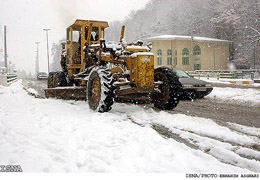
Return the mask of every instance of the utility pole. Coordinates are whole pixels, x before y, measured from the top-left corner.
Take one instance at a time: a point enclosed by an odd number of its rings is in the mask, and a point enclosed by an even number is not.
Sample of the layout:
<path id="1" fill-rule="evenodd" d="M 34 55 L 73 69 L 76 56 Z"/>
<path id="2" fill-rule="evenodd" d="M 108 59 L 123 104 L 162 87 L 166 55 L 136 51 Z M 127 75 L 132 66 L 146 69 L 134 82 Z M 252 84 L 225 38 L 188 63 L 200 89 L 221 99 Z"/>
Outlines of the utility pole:
<path id="1" fill-rule="evenodd" d="M 255 68 L 255 63 L 256 55 L 255 57 L 256 48 L 254 46 L 254 70 Z"/>
<path id="2" fill-rule="evenodd" d="M 214 65 L 214 72 L 216 69 L 216 64 L 215 59 L 216 61 L 215 48 L 215 44 L 213 44 L 213 51 Z"/>
<path id="3" fill-rule="evenodd" d="M 192 25 L 191 38 L 191 61 L 190 59 L 191 63 L 190 62 L 191 66 L 191 71 L 194 71 L 194 63 L 193 48 L 194 34 L 195 31 L 193 26 Z"/>
<path id="4" fill-rule="evenodd" d="M 173 68 L 173 61 L 174 63 L 173 59 L 173 55 L 172 57 L 173 52 L 172 47 L 172 39 L 171 42 L 171 68 Z"/>
<path id="5" fill-rule="evenodd" d="M 8 73 L 8 68 L 7 55 L 7 46 L 6 33 L 6 25 L 4 25 L 4 54 L 5 64 L 6 70 Z"/>
<path id="6" fill-rule="evenodd" d="M 47 53 L 48 67 L 48 74 L 50 72 L 49 69 L 49 51 L 48 38 L 48 31 L 52 29 L 44 29 L 42 30 L 46 31 L 47 45 Z"/>
<path id="7" fill-rule="evenodd" d="M 41 42 L 35 42 L 37 46 L 37 49 L 36 54 L 37 52 L 36 57 L 36 62 L 35 67 L 36 65 L 35 69 L 36 79 L 39 72 L 39 43 Z"/>

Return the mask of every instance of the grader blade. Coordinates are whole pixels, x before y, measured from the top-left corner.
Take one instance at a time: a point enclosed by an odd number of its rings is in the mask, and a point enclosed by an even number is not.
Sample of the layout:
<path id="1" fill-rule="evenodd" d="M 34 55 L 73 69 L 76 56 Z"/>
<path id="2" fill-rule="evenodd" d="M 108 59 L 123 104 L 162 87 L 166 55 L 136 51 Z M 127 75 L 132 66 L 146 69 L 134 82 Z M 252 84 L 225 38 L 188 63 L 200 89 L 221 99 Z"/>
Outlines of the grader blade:
<path id="1" fill-rule="evenodd" d="M 86 87 L 57 87 L 55 88 L 51 88 L 45 89 L 45 92 L 46 98 L 52 98 L 68 100 L 86 100 Z"/>

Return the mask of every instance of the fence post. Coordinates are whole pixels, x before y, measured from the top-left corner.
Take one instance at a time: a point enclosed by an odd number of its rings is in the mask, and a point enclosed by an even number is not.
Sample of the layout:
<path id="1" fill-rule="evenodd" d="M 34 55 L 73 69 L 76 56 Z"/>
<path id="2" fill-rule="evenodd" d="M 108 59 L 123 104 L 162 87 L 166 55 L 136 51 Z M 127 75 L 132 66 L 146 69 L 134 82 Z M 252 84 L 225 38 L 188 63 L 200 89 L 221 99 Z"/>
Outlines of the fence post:
<path id="1" fill-rule="evenodd" d="M 219 73 L 217 73 L 217 80 L 219 80 Z"/>

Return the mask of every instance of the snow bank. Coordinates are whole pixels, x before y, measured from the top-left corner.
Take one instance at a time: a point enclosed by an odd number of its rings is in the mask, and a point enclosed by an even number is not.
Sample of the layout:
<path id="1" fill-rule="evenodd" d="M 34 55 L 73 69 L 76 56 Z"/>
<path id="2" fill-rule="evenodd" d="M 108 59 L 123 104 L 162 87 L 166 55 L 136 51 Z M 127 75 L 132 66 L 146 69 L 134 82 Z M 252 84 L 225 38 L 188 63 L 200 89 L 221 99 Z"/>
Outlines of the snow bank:
<path id="1" fill-rule="evenodd" d="M 230 88 L 228 87 L 224 88 L 214 87 L 213 90 L 206 98 L 213 98 L 220 99 L 224 101 L 235 102 L 239 103 L 240 102 L 244 103 L 248 103 L 253 106 L 259 106 L 260 108 L 260 90 L 256 89 L 249 88 L 245 89 L 237 88 Z"/>
<path id="2" fill-rule="evenodd" d="M 39 95 L 37 91 L 36 90 L 32 88 L 28 88 L 27 91 L 32 94 Z"/>
<path id="3" fill-rule="evenodd" d="M 116 103 L 112 110 L 108 113 L 95 113 L 90 110 L 86 102 L 66 101 L 50 99 L 38 99 L 28 95 L 23 89 L 20 80 L 7 88 L 0 86 L 0 164 L 13 164 L 20 165 L 25 172 L 176 172 L 232 172 L 236 173 L 247 172 L 258 170 L 259 162 L 253 163 L 250 160 L 245 163 L 250 164 L 250 168 L 243 166 L 240 167 L 222 162 L 217 158 L 202 149 L 194 149 L 172 138 L 166 138 L 153 129 L 152 125 L 156 123 L 166 127 L 172 132 L 176 131 L 182 137 L 193 138 L 188 133 L 193 132 L 193 136 L 199 136 L 197 145 L 205 143 L 205 146 L 212 146 L 213 139 L 209 137 L 221 138 L 225 141 L 237 141 L 238 138 L 241 145 L 250 145 L 253 143 L 259 143 L 256 139 L 233 132 L 226 128 L 220 126 L 208 119 L 196 118 L 178 114 L 172 114 L 165 112 L 157 112 L 149 108 L 134 105 L 120 104 Z M 232 147 L 229 143 L 224 144 L 218 141 L 218 148 L 229 151 Z M 245 152 L 241 150 L 241 153 L 245 154 L 249 151 Z"/>

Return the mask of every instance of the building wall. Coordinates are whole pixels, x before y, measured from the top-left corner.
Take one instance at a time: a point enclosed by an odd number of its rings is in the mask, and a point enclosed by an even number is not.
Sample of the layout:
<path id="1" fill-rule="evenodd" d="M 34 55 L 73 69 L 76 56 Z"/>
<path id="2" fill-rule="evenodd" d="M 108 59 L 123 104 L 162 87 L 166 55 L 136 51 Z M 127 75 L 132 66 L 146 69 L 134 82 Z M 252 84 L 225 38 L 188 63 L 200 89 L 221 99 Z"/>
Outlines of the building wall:
<path id="1" fill-rule="evenodd" d="M 184 70 L 187 71 L 191 70 L 191 47 L 190 49 L 191 44 L 190 40 L 154 40 L 152 41 L 153 45 L 152 52 L 154 53 L 155 57 L 155 68 L 158 67 L 163 66 L 175 68 L 179 68 Z M 215 50 L 215 70 L 226 70 L 228 65 L 229 59 L 229 43 L 217 42 L 198 42 L 194 41 L 193 46 L 194 48 L 197 44 L 200 47 L 201 51 L 201 55 L 194 55 L 194 64 L 200 64 L 201 71 L 202 70 L 214 70 L 214 48 Z M 182 52 L 184 48 L 187 48 L 189 52 L 189 64 L 187 65 L 183 65 L 182 60 L 183 57 Z M 158 55 L 157 53 L 160 48 L 162 51 L 162 65 L 158 65 L 157 61 Z M 172 65 L 168 65 L 167 62 L 167 57 L 172 57 Z M 172 56 L 167 56 L 167 52 L 168 48 L 172 50 Z M 177 54 L 176 56 L 176 52 L 177 50 Z M 176 60 L 177 58 L 177 62 L 176 64 Z"/>

